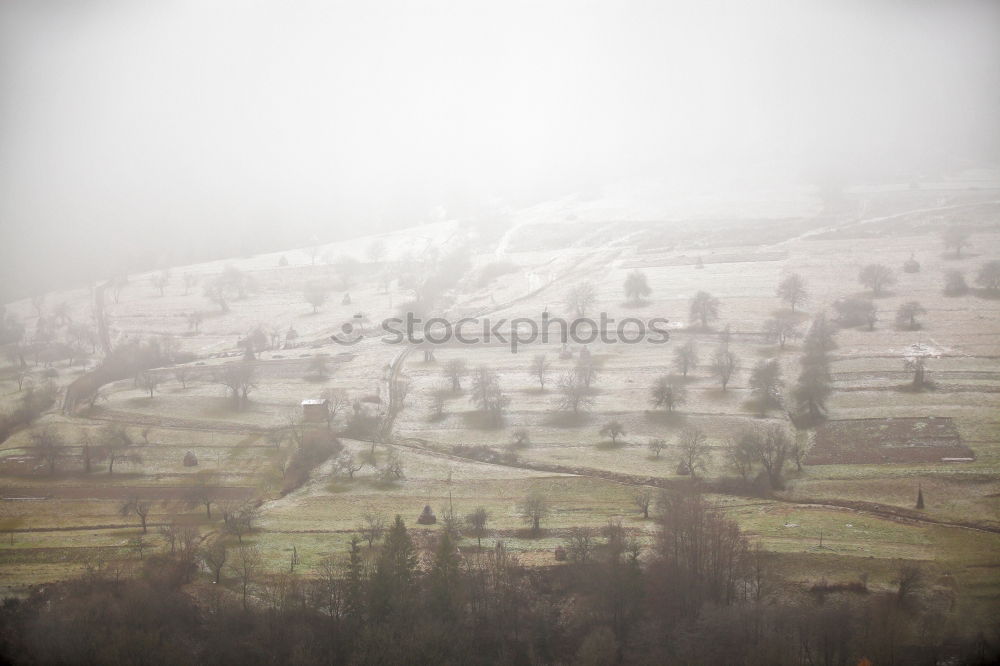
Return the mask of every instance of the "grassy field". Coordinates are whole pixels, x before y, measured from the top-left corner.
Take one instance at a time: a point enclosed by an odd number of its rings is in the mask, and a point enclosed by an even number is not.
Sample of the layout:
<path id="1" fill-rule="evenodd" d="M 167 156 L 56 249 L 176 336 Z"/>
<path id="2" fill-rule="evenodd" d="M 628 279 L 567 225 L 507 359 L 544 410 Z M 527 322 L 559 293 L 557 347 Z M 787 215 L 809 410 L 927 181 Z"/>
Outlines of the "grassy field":
<path id="1" fill-rule="evenodd" d="M 469 277 L 449 294 L 444 312 L 450 317 L 487 313 L 492 319 L 564 314 L 566 289 L 585 279 L 598 287 L 593 311 L 616 317 L 667 317 L 673 338 L 667 345 L 590 344 L 589 351 L 601 362 L 592 409 L 575 419 L 554 413 L 556 378 L 574 364 L 580 345 L 572 345 L 573 359 L 560 359 L 560 344 L 534 345 L 513 355 L 506 346 L 443 346 L 429 363 L 415 350 L 400 366 L 411 387 L 394 431 L 406 478 L 383 483 L 368 466 L 352 480 L 335 477 L 331 461 L 316 468 L 303 486 L 281 497 L 283 449 L 267 441 L 268 431 L 285 426 L 301 400 L 338 388 L 357 398 L 381 392 L 388 367 L 402 350 L 370 336 L 350 347 L 336 345 L 328 337 L 360 311 L 377 323 L 411 297 L 397 285 L 381 288 L 377 266 L 364 259 L 369 239 L 320 248 L 315 266 L 308 251 L 274 254 L 176 269 L 163 297 L 139 274 L 108 304 L 115 340 L 169 335 L 196 359 L 187 365 L 200 377 L 184 389 L 167 369 L 159 370 L 167 379 L 151 397 L 127 379 L 105 387 L 107 400 L 67 415 L 54 410 L 0 444 L 0 492 L 5 532 L 0 537 L 0 588 L 7 592 L 72 575 L 99 558 L 135 557 L 136 518 L 120 515 L 121 502 L 135 495 L 153 501 L 148 540 L 161 546 L 156 527 L 181 514 L 198 521 L 204 534 L 221 527 L 184 499 L 197 474 L 211 471 L 230 499 L 261 497 L 261 516 L 248 539 L 260 543 L 271 569 L 288 568 L 293 546 L 306 572 L 328 554 L 343 551 L 365 511 L 402 515 L 425 545 L 440 527 L 414 525 L 423 505 L 464 515 L 481 505 L 491 514 L 486 545 L 501 538 L 531 563 L 550 564 L 569 527 L 599 528 L 616 517 L 648 543 L 654 523 L 643 520 L 631 500 L 642 479 L 678 479 L 675 436 L 686 425 L 704 429 L 715 452 L 704 476 L 727 476 L 720 448 L 743 424 L 760 420 L 749 401 L 748 370 L 757 359 L 777 357 L 789 385 L 798 373 L 798 341 L 779 349 L 762 337 L 763 322 L 782 306 L 773 293 L 781 276 L 798 271 L 809 283 L 808 315 L 862 289 L 855 278 L 861 265 L 875 261 L 894 267 L 900 281 L 876 302 L 881 317 L 874 330 L 840 330 L 832 365 L 836 390 L 830 403 L 831 419 L 949 416 L 976 460 L 957 463 L 792 466 L 787 489 L 770 500 L 713 494 L 712 499 L 754 539 L 779 557 L 789 580 L 852 579 L 866 572 L 876 584 L 889 584 L 892 561 L 922 561 L 980 602 L 995 602 L 1000 594 L 1000 534 L 825 506 L 822 500 L 856 500 L 909 509 L 922 488 L 928 518 L 941 523 L 971 521 L 1000 526 L 1000 302 L 976 292 L 952 299 L 941 294 L 945 270 L 963 270 L 970 281 L 978 265 L 1000 254 L 995 192 L 898 190 L 868 196 L 863 213 L 809 217 L 753 228 L 738 220 L 677 223 L 667 235 L 662 224 L 603 221 L 587 210 L 580 226 L 537 210 L 500 244 L 476 246 Z M 72 445 L 116 422 L 133 433 L 143 462 L 83 473 L 79 449 L 69 449 L 51 478 L 32 456 L 31 430 L 50 427 Z M 502 427 L 483 428 L 466 390 L 447 395 L 442 418 L 432 418 L 432 396 L 442 380 L 442 365 L 453 357 L 495 369 L 510 401 Z M 239 357 L 238 341 L 257 325 L 284 333 L 294 327 L 300 346 L 260 353 L 257 386 L 246 409 L 236 411 L 220 386 L 205 380 L 212 369 Z M 686 381 L 688 400 L 674 415 L 652 409 L 648 390 L 656 377 L 670 372 L 673 349 L 690 338 L 698 342 L 702 363 Z M 252 276 L 258 288 L 223 314 L 195 286 L 185 291 L 178 277 L 188 273 L 207 279 L 229 263 Z M 389 259 L 448 245 L 470 230 L 444 223 L 384 237 Z M 348 255 L 363 261 L 356 284 L 336 290 L 316 315 L 301 296 L 306 281 L 337 282 L 336 259 Z M 518 466 L 477 462 L 452 455 L 454 446 L 506 447 L 518 426 L 530 430 L 531 446 L 518 450 Z M 705 365 L 727 324 L 742 367 L 724 392 L 708 374 Z M 934 388 L 919 393 L 905 391 L 904 351 L 918 341 L 934 350 L 927 369 Z M 534 489 L 546 493 L 553 510 L 540 537 L 529 534 L 517 511 L 518 501 Z M 700 289 L 719 297 L 722 315 L 708 332 L 689 327 L 687 301 Z M 938 233 L 951 221 L 975 225 L 974 246 L 958 260 L 944 255 Z M 625 305 L 621 286 L 633 266 L 642 264 L 653 294 L 639 307 Z M 90 315 L 89 289 L 48 295 L 46 308 L 65 301 L 69 317 L 83 322 Z M 926 308 L 920 331 L 897 331 L 892 322 L 897 306 L 913 299 Z M 49 368 L 31 366 L 35 381 L 48 369 L 62 387 L 89 368 L 60 362 Z M 10 367 L 0 369 L 0 401 L 12 407 L 21 395 Z M 553 365 L 545 391 L 528 372 L 533 355 L 545 352 Z M 623 444 L 610 447 L 597 430 L 613 418 L 626 428 Z M 320 381 L 307 375 L 313 355 L 328 354 L 330 375 Z M 476 271 L 496 261 L 510 262 L 512 269 L 483 284 Z M 35 310 L 24 301 L 7 306 L 34 331 Z M 665 438 L 669 444 L 657 459 L 645 447 L 650 438 Z M 361 457 L 370 444 L 345 438 L 343 445 Z M 911 255 L 922 264 L 918 274 L 898 270 Z M 197 310 L 205 316 L 196 332 L 186 317 Z M 198 467 L 183 466 L 186 452 L 196 453 Z M 544 470 L 552 464 L 574 469 L 571 475 Z M 777 423 L 785 416 L 773 410 L 766 419 Z"/>

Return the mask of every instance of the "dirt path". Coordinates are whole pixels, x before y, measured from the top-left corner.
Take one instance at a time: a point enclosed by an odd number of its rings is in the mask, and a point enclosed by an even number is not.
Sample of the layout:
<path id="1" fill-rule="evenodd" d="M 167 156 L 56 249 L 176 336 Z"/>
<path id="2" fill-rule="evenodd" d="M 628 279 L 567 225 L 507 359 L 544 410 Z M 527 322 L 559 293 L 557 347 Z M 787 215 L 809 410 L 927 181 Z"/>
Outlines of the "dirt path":
<path id="1" fill-rule="evenodd" d="M 692 486 L 690 481 L 680 481 L 651 476 L 647 477 L 591 468 L 577 467 L 534 462 L 522 462 L 518 464 L 509 464 L 481 461 L 474 458 L 441 452 L 427 446 L 428 441 L 410 438 L 397 444 L 425 454 L 469 462 L 557 474 L 595 478 L 625 485 L 674 489 Z M 764 499 L 797 506 L 835 510 L 848 510 L 906 524 L 923 524 L 965 529 L 1000 535 L 1000 526 L 970 521 L 950 521 L 931 517 L 914 510 L 871 502 L 848 500 L 805 498 L 795 499 L 773 496 Z M 706 490 L 723 494 L 732 494 L 707 481 L 702 488 Z"/>

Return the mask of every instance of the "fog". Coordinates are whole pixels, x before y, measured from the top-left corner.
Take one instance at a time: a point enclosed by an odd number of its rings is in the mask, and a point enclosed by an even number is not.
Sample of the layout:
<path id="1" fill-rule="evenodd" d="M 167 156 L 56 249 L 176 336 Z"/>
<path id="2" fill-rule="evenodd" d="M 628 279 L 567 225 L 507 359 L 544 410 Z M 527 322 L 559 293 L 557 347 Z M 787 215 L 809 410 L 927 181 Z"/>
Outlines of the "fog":
<path id="1" fill-rule="evenodd" d="M 453 217 L 473 216 L 489 207 L 517 207 L 578 190 L 643 178 L 679 191 L 694 186 L 722 192 L 747 178 L 763 187 L 933 179 L 998 160 L 1000 106 L 1000 4 L 983 2 L 678 3 L 656 2 L 300 2 L 83 0 L 59 2 L 7 0 L 0 5 L 0 295 L 5 299 L 57 284 L 107 277 L 108 272 L 287 247 L 424 222 L 437 211 Z"/>

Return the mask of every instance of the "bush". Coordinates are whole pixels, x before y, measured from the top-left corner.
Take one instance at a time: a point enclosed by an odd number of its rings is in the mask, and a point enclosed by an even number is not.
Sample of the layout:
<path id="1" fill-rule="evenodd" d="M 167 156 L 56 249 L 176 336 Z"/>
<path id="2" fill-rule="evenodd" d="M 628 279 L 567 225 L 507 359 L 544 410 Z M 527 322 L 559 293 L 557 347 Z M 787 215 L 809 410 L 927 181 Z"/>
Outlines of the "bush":
<path id="1" fill-rule="evenodd" d="M 285 472 L 282 494 L 286 494 L 302 486 L 308 478 L 311 471 L 337 453 L 342 449 L 342 444 L 332 435 L 326 438 L 304 442 L 295 452 Z"/>

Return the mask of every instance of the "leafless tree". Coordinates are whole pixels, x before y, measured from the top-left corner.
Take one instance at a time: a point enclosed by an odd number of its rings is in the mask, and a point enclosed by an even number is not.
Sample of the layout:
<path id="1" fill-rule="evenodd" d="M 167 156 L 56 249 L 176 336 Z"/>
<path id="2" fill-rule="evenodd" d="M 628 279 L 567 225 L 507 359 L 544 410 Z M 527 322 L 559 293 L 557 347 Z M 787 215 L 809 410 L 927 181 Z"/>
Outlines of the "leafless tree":
<path id="1" fill-rule="evenodd" d="M 927 313 L 918 301 L 910 301 L 902 304 L 898 309 L 896 315 L 896 323 L 898 327 L 910 330 L 916 330 L 920 328 L 920 324 L 916 318 Z"/>
<path id="2" fill-rule="evenodd" d="M 746 482 L 758 457 L 758 448 L 757 439 L 758 433 L 756 429 L 748 429 L 731 438 L 726 444 L 724 452 L 725 460 L 728 467 L 737 473 L 744 482 Z"/>
<path id="3" fill-rule="evenodd" d="M 174 377 L 181 385 L 185 391 L 189 383 L 195 378 L 195 372 L 191 367 L 179 366 L 173 370 Z"/>
<path id="4" fill-rule="evenodd" d="M 65 449 L 65 443 L 61 435 L 54 429 L 50 427 L 46 427 L 41 429 L 36 430 L 31 433 L 32 446 L 36 456 L 47 465 L 49 475 L 54 475 L 58 460 L 62 456 Z"/>
<path id="5" fill-rule="evenodd" d="M 890 286 L 896 283 L 896 278 L 891 268 L 881 264 L 868 264 L 861 269 L 858 276 L 859 282 L 872 290 L 873 295 L 878 296 L 882 294 L 885 288 Z"/>
<path id="6" fill-rule="evenodd" d="M 215 370 L 213 374 L 215 382 L 223 385 L 228 389 L 232 397 L 234 409 L 240 410 L 247 403 L 249 393 L 257 388 L 256 371 L 254 366 L 244 360 L 243 362 L 229 363 Z"/>
<path id="7" fill-rule="evenodd" d="M 447 379 L 451 381 L 451 390 L 456 393 L 461 391 L 461 379 L 468 375 L 468 371 L 466 361 L 460 358 L 449 359 L 444 365 L 443 373 Z"/>
<path id="8" fill-rule="evenodd" d="M 479 506 L 473 512 L 467 515 L 465 521 L 469 529 L 469 534 L 477 539 L 477 546 L 481 551 L 481 539 L 488 534 L 487 527 L 490 515 L 484 507 Z"/>
<path id="9" fill-rule="evenodd" d="M 689 339 L 685 344 L 676 348 L 674 352 L 674 367 L 686 378 L 688 373 L 697 367 L 699 358 L 698 356 L 697 345 L 694 339 Z"/>
<path id="10" fill-rule="evenodd" d="M 587 411 L 592 406 L 594 401 L 589 389 L 580 375 L 573 370 L 562 375 L 558 382 L 558 389 L 560 396 L 558 403 L 558 408 L 564 411 L 570 411 L 574 414 L 578 414 L 583 411 Z"/>
<path id="11" fill-rule="evenodd" d="M 358 528 L 358 530 L 362 537 L 368 544 L 369 549 L 374 548 L 374 543 L 380 541 L 385 532 L 387 524 L 386 516 L 369 508 L 361 514 L 362 521 Z"/>
<path id="12" fill-rule="evenodd" d="M 531 492 L 521 503 L 518 510 L 523 520 L 531 526 L 532 535 L 537 535 L 540 531 L 541 522 L 550 514 L 551 510 L 546 496 L 537 490 Z"/>
<path id="13" fill-rule="evenodd" d="M 723 391 L 725 391 L 732 377 L 739 370 L 739 358 L 725 345 L 718 348 L 713 356 L 712 363 L 712 373 L 720 382 Z"/>
<path id="14" fill-rule="evenodd" d="M 164 270 L 151 276 L 150 280 L 152 285 L 159 291 L 159 295 L 163 298 L 165 288 L 169 283 L 170 275 L 169 271 Z"/>
<path id="15" fill-rule="evenodd" d="M 612 420 L 601 427 L 599 433 L 601 436 L 610 438 L 613 446 L 617 446 L 619 436 L 622 437 L 627 433 L 624 427 L 618 420 Z"/>
<path id="16" fill-rule="evenodd" d="M 334 462 L 334 469 L 336 473 L 342 476 L 346 476 L 350 479 L 354 479 L 354 474 L 363 468 L 364 463 L 357 460 L 351 451 L 344 449 L 337 457 Z"/>
<path id="17" fill-rule="evenodd" d="M 797 306 L 806 300 L 808 296 L 805 280 L 798 273 L 792 273 L 785 277 L 779 284 L 777 290 L 777 294 L 783 301 L 787 303 L 794 313 Z"/>
<path id="18" fill-rule="evenodd" d="M 188 505 L 192 507 L 199 506 L 204 506 L 207 518 L 211 520 L 211 507 L 218 496 L 218 478 L 215 473 L 207 470 L 203 470 L 195 474 L 194 484 L 185 492 Z"/>
<path id="19" fill-rule="evenodd" d="M 686 391 L 683 385 L 679 382 L 666 375 L 661 375 L 655 381 L 650 391 L 650 401 L 654 408 L 663 407 L 670 413 L 677 407 L 686 401 Z"/>
<path id="20" fill-rule="evenodd" d="M 802 337 L 798 330 L 799 323 L 792 317 L 784 316 L 780 315 L 766 320 L 764 327 L 764 336 L 770 341 L 777 342 L 780 348 L 784 350 L 786 343 L 790 340 Z"/>
<path id="21" fill-rule="evenodd" d="M 689 305 L 690 318 L 694 321 L 698 321 L 703 330 L 707 330 L 709 322 L 719 318 L 719 300 L 707 292 L 703 291 L 699 291 L 692 298 Z"/>
<path id="22" fill-rule="evenodd" d="M 635 304 L 641 303 L 643 299 L 652 293 L 646 274 L 638 270 L 634 270 L 627 275 L 624 285 L 624 289 L 628 302 Z"/>
<path id="23" fill-rule="evenodd" d="M 946 250 L 953 249 L 956 257 L 960 259 L 962 249 L 969 246 L 970 235 L 967 229 L 957 225 L 946 228 L 942 235 L 942 239 Z"/>
<path id="24" fill-rule="evenodd" d="M 243 608 L 248 610 L 248 588 L 256 579 L 263 567 L 263 561 L 258 544 L 239 544 L 229 565 L 229 570 L 238 580 L 241 588 Z"/>
<path id="25" fill-rule="evenodd" d="M 648 450 L 653 454 L 655 458 L 659 458 L 662 451 L 666 446 L 666 441 L 661 438 L 651 438 L 647 444 Z"/>
<path id="26" fill-rule="evenodd" d="M 214 575 L 214 583 L 220 583 L 222 571 L 228 558 L 228 550 L 224 538 L 216 537 L 203 546 L 200 552 L 201 559 Z"/>
<path id="27" fill-rule="evenodd" d="M 695 427 L 688 427 L 681 431 L 678 437 L 677 445 L 681 466 L 689 472 L 693 478 L 697 478 L 697 472 L 705 470 L 711 451 L 704 432 Z"/>
<path id="28" fill-rule="evenodd" d="M 147 371 L 139 374 L 137 381 L 138 388 L 148 392 L 151 399 L 154 395 L 154 393 L 162 381 L 162 376 L 157 373 Z"/>
<path id="29" fill-rule="evenodd" d="M 143 534 L 147 534 L 147 520 L 152 507 L 151 503 L 147 501 L 141 500 L 136 497 L 132 497 L 122 504 L 120 511 L 121 517 L 126 517 L 134 513 L 139 518 L 141 525 Z"/>
<path id="30" fill-rule="evenodd" d="M 769 408 L 780 408 L 782 404 L 782 393 L 784 382 L 781 376 L 781 366 L 777 359 L 759 360 L 752 370 L 748 381 L 760 415 L 764 416 Z"/>
<path id="31" fill-rule="evenodd" d="M 649 511 L 653 498 L 653 494 L 652 489 L 645 487 L 636 490 L 633 496 L 633 502 L 642 513 L 644 519 L 649 519 Z"/>
<path id="32" fill-rule="evenodd" d="M 1000 292 L 1000 260 L 994 260 L 986 262 L 982 265 L 977 273 L 975 281 L 982 288 L 992 293 Z"/>
<path id="33" fill-rule="evenodd" d="M 317 313 L 319 308 L 325 304 L 329 295 L 328 291 L 323 284 L 315 282 L 311 282 L 306 284 L 303 292 L 305 301 L 311 305 L 313 309 L 313 314 Z"/>
<path id="34" fill-rule="evenodd" d="M 123 425 L 113 424 L 102 429 L 100 436 L 108 462 L 108 475 L 112 474 L 115 462 L 128 462 L 136 464 L 143 462 L 141 456 L 133 452 L 134 441 Z"/>
<path id="35" fill-rule="evenodd" d="M 470 400 L 483 412 L 489 416 L 492 425 L 497 426 L 502 422 L 503 413 L 509 402 L 501 387 L 498 376 L 495 371 L 484 365 L 480 365 L 473 373 Z"/>
<path id="36" fill-rule="evenodd" d="M 946 273 L 946 281 L 943 293 L 947 296 L 959 296 L 964 295 L 970 291 L 962 271 L 953 270 Z"/>
<path id="37" fill-rule="evenodd" d="M 578 317 L 584 317 L 586 313 L 593 305 L 596 301 L 596 291 L 593 285 L 589 282 L 583 282 L 572 287 L 565 297 L 565 303 L 568 309 Z"/>
<path id="38" fill-rule="evenodd" d="M 184 288 L 183 296 L 188 296 L 190 289 L 196 285 L 199 279 L 197 275 L 191 273 L 187 273 L 182 276 L 182 281 Z"/>
<path id="39" fill-rule="evenodd" d="M 545 389 L 546 378 L 551 365 L 547 359 L 546 353 L 535 355 L 530 366 L 529 373 L 538 380 L 541 390 L 544 391 Z"/>

